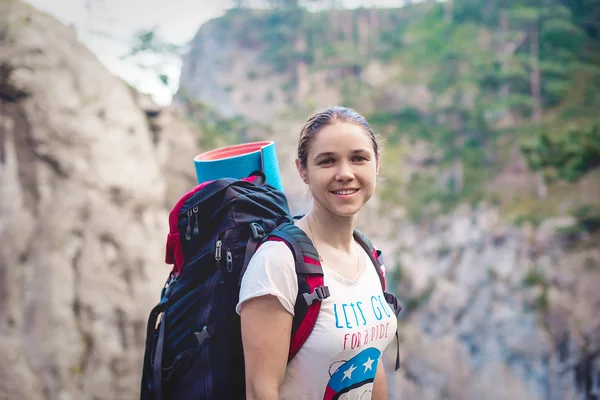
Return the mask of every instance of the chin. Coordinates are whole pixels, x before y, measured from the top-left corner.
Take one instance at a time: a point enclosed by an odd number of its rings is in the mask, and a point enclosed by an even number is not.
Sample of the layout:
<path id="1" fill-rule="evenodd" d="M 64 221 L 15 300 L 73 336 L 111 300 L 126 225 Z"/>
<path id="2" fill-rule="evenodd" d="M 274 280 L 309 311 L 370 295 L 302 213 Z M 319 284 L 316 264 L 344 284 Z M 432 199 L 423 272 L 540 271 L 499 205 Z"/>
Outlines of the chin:
<path id="1" fill-rule="evenodd" d="M 346 206 L 344 207 L 331 207 L 330 210 L 334 215 L 342 217 L 351 217 L 357 215 L 362 207 L 356 206 Z"/>

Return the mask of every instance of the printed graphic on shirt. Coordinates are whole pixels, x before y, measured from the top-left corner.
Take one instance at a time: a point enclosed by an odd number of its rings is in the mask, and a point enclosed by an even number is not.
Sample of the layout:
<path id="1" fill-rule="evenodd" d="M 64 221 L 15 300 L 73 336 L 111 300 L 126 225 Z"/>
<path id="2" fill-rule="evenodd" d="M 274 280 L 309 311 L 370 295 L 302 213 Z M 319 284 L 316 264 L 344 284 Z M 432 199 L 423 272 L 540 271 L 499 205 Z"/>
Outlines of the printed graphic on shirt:
<path id="1" fill-rule="evenodd" d="M 377 296 L 370 296 L 370 301 L 366 305 L 361 301 L 349 303 L 337 303 L 333 305 L 335 320 L 335 324 L 336 328 L 349 330 L 349 332 L 344 334 L 343 341 L 343 350 L 356 349 L 362 346 L 366 346 L 376 340 L 383 339 L 387 339 L 389 335 L 390 324 L 389 320 L 392 314 L 389 306 L 381 295 Z"/>
<path id="2" fill-rule="evenodd" d="M 326 400 L 354 400 L 367 399 L 371 398 L 372 385 L 368 385 L 374 381 L 381 352 L 375 348 L 369 348 L 364 350 L 349 360 L 334 363 L 330 368 L 331 377 L 327 385 L 323 399 Z M 331 372 L 335 367 L 335 372 Z"/>

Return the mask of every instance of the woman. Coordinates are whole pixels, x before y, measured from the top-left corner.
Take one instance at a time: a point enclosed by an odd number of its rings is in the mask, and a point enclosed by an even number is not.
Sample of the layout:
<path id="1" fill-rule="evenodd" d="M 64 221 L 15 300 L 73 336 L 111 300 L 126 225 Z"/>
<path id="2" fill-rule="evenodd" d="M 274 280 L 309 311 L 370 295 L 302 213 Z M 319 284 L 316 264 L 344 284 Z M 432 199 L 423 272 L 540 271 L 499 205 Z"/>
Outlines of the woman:
<path id="1" fill-rule="evenodd" d="M 298 171 L 314 199 L 313 208 L 295 224 L 310 237 L 322 260 L 325 284 L 330 288 L 331 296 L 323 301 L 316 324 L 309 338 L 291 362 L 287 363 L 295 299 L 299 290 L 293 256 L 287 245 L 281 242 L 268 242 L 261 246 L 252 259 L 242 280 L 237 310 L 241 317 L 246 372 L 247 398 L 264 400 L 293 399 L 318 400 L 335 397 L 353 399 L 387 399 L 387 388 L 381 355 L 392 340 L 396 329 L 395 314 L 381 308 L 382 304 L 372 300 L 382 296 L 381 283 L 372 262 L 353 237 L 358 212 L 374 193 L 380 161 L 380 150 L 373 131 L 365 119 L 353 110 L 345 107 L 332 107 L 313 115 L 306 123 L 301 132 L 296 163 Z"/>

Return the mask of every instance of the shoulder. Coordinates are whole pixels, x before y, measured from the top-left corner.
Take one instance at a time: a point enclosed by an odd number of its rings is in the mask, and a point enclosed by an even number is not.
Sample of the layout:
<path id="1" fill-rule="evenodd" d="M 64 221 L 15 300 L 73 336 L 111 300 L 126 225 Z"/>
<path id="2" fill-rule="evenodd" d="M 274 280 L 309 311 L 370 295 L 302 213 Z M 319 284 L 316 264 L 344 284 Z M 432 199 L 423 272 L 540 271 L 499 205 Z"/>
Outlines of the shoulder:
<path id="1" fill-rule="evenodd" d="M 296 269 L 294 256 L 291 250 L 286 243 L 281 241 L 269 240 L 260 245 L 259 247 L 251 258 L 247 267 L 245 275 L 250 275 L 254 278 L 258 278 L 260 280 L 264 280 L 266 276 L 271 280 L 279 280 L 283 279 L 291 281 L 293 280 L 297 281 Z"/>
<path id="2" fill-rule="evenodd" d="M 294 315 L 294 307 L 295 301 L 298 291 L 298 281 L 293 254 L 285 242 L 275 241 L 267 241 L 260 246 L 252 257 L 243 276 L 240 285 L 240 289 L 239 302 L 235 310 L 240 314 L 243 303 L 249 299 L 268 295 L 272 295 L 278 298 L 283 306 L 290 314 Z"/>
<path id="3" fill-rule="evenodd" d="M 294 264 L 294 257 L 292 252 L 286 243 L 281 241 L 273 240 L 268 240 L 262 244 L 257 250 L 253 256 L 251 262 L 264 261 L 277 261 L 285 263 L 289 263 Z"/>

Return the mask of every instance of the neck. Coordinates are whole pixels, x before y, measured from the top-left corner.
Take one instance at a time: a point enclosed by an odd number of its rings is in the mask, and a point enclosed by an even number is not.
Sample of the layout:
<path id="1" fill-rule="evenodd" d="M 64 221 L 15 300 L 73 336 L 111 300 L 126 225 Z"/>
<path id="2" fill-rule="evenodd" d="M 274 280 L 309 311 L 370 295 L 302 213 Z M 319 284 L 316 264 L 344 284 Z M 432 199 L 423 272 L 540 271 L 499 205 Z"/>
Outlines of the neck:
<path id="1" fill-rule="evenodd" d="M 322 209 L 315 205 L 312 210 L 308 213 L 306 217 L 310 226 L 312 233 L 319 242 L 327 246 L 350 252 L 353 247 L 353 234 L 356 222 L 356 216 L 342 217 L 333 215 L 327 211 Z"/>

